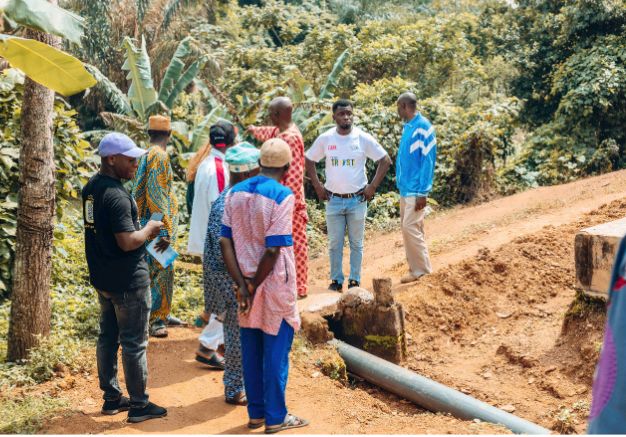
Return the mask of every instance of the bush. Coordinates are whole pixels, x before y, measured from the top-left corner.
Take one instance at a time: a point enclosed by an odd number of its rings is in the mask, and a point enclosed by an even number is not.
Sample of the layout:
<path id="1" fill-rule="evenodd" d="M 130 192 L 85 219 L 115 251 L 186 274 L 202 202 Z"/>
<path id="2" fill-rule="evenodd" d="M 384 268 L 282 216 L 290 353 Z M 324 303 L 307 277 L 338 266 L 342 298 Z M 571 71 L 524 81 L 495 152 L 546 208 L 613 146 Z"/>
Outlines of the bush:
<path id="1" fill-rule="evenodd" d="M 40 338 L 38 346 L 30 351 L 29 357 L 24 363 L 8 363 L 0 364 L 0 388 L 5 389 L 9 387 L 29 385 L 40 383 L 50 380 L 57 376 L 65 375 L 66 370 L 75 373 L 91 368 L 92 361 L 85 354 L 86 343 L 71 338 L 65 335 Z"/>
<path id="2" fill-rule="evenodd" d="M 47 397 L 32 395 L 19 399 L 8 399 L 0 400 L 0 434 L 34 434 L 39 432 L 44 421 L 56 413 L 67 407 L 67 402 L 63 400 Z"/>
<path id="3" fill-rule="evenodd" d="M 367 223 L 375 229 L 383 229 L 400 217 L 400 195 L 396 192 L 390 192 L 376 195 L 370 202 L 368 206 L 368 212 Z"/>

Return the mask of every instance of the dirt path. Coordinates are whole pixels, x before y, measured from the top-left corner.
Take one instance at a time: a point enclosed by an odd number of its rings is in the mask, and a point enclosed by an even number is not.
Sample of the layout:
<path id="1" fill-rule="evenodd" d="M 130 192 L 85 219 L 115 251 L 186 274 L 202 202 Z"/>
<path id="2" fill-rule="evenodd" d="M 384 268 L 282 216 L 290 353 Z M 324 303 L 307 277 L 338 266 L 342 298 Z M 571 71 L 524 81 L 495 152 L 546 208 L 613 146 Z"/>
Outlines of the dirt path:
<path id="1" fill-rule="evenodd" d="M 604 204 L 626 196 L 626 170 L 562 186 L 539 189 L 468 208 L 456 208 L 428 218 L 427 227 L 436 273 L 418 284 L 399 288 L 398 297 L 408 311 L 407 328 L 410 338 L 408 367 L 495 405 L 515 410 L 516 414 L 549 427 L 562 424 L 562 431 L 584 431 L 584 419 L 589 403 L 589 371 L 592 367 L 599 330 L 595 327 L 573 344 L 560 335 L 563 317 L 573 297 L 572 238 L 579 227 L 626 215 L 626 203 L 616 203 L 591 216 L 584 215 Z M 54 419 L 43 429 L 47 433 L 247 433 L 245 409 L 224 404 L 220 373 L 208 371 L 193 360 L 198 329 L 177 329 L 165 340 L 150 342 L 149 353 L 151 399 L 169 408 L 168 418 L 135 425 L 125 424 L 123 415 L 105 418 L 98 413 L 101 401 L 96 376 L 67 378 L 55 383 L 80 411 Z M 312 425 L 300 433 L 503 433 L 503 429 L 486 424 L 461 421 L 448 416 L 432 414 L 366 384 L 346 387 L 319 374 L 315 365 L 317 351 L 295 352 L 287 395 L 291 411 L 312 419 Z M 372 236 L 366 243 L 363 284 L 368 287 L 373 276 L 391 275 L 396 283 L 404 271 L 404 255 L 399 231 Z M 311 263 L 312 288 L 321 289 L 326 285 L 327 259 L 323 257 Z"/>
<path id="2" fill-rule="evenodd" d="M 169 339 L 151 341 L 149 347 L 149 393 L 153 401 L 168 408 L 168 416 L 164 419 L 148 421 L 140 424 L 125 423 L 125 415 L 103 416 L 99 413 L 101 397 L 95 373 L 87 377 L 69 377 L 53 385 L 72 388 L 62 394 L 78 411 L 52 419 L 42 431 L 48 434 L 110 434 L 163 433 L 186 434 L 263 434 L 263 430 L 249 431 L 245 425 L 247 421 L 246 408 L 227 405 L 223 399 L 222 372 L 208 370 L 193 360 L 199 329 L 171 329 Z M 322 375 L 314 365 L 315 353 L 296 346 L 293 352 L 288 391 L 288 404 L 292 412 L 311 419 L 311 427 L 295 431 L 312 434 L 336 434 L 389 433 L 414 434 L 437 433 L 466 434 L 490 434 L 507 432 L 501 428 L 489 424 L 466 422 L 448 416 L 432 414 L 402 400 L 367 386 L 348 388 Z"/>
<path id="3" fill-rule="evenodd" d="M 475 255 L 480 248 L 494 249 L 520 236 L 535 232 L 547 225 L 556 226 L 573 221 L 580 216 L 614 200 L 626 197 L 626 170 L 556 186 L 539 188 L 471 207 L 458 207 L 435 214 L 426 220 L 426 231 L 432 258 L 433 268 L 437 270 Z M 406 272 L 402 239 L 399 230 L 389 233 L 379 234 L 367 239 L 365 243 L 362 283 L 367 287 L 371 287 L 371 278 L 388 273 L 396 282 Z M 311 284 L 314 289 L 324 289 L 329 283 L 328 275 L 329 271 L 327 256 L 312 261 L 310 270 Z M 348 275 L 348 251 L 344 255 L 344 273 Z"/>

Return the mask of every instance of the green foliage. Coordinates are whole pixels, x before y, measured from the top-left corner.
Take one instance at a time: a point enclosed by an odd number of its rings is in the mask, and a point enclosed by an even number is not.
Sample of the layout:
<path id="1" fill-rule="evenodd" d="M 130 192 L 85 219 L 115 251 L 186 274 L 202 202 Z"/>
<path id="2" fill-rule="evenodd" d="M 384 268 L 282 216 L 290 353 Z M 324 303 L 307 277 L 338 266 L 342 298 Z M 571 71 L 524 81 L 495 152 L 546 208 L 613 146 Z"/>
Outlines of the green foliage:
<path id="1" fill-rule="evenodd" d="M 0 132 L 0 300 L 11 292 L 11 271 L 13 258 L 16 224 L 18 182 L 19 172 L 18 166 L 20 142 L 20 121 L 23 86 L 23 76 L 15 70 L 7 70 L 0 77 L 0 124 L 4 127 Z M 81 138 L 81 133 L 76 121 L 76 113 L 60 98 L 55 102 L 54 131 L 54 140 L 57 187 L 57 216 L 61 218 L 66 203 L 79 198 L 81 188 L 95 168 L 92 150 L 90 144 Z"/>
<path id="2" fill-rule="evenodd" d="M 0 363 L 0 387 L 4 390 L 12 387 L 32 385 L 47 381 L 67 371 L 75 373 L 90 368 L 92 364 L 87 357 L 84 343 L 78 340 L 66 337 L 51 336 L 41 338 L 39 346 L 31 350 L 28 360 L 22 363 Z"/>
<path id="3" fill-rule="evenodd" d="M 0 433 L 5 434 L 34 434 L 39 432 L 44 421 L 48 419 L 56 413 L 67 407 L 67 402 L 63 400 L 44 396 L 33 395 L 29 395 L 20 399 L 4 399 L 0 398 Z"/>
<path id="4" fill-rule="evenodd" d="M 110 80 L 94 66 L 88 66 L 98 80 L 99 89 L 118 112 L 101 112 L 100 117 L 109 128 L 126 133 L 139 144 L 146 145 L 148 140 L 146 130 L 149 116 L 158 113 L 169 113 L 173 118 L 174 165 L 178 176 L 182 179 L 189 154 L 205 143 L 198 144 L 208 136 L 209 122 L 214 121 L 222 111 L 218 108 L 205 118 L 205 123 L 195 128 L 205 107 L 197 102 L 198 93 L 191 97 L 183 91 L 191 85 L 196 88 L 194 82 L 198 73 L 207 61 L 207 55 L 194 60 L 193 39 L 189 37 L 183 39 L 179 44 L 164 74 L 160 90 L 156 91 L 152 77 L 151 64 L 143 36 L 140 48 L 136 47 L 132 39 L 127 37 L 123 40 L 126 51 L 125 62 L 121 68 L 129 73 L 126 78 L 131 81 L 127 96 Z"/>
<path id="5" fill-rule="evenodd" d="M 289 95 L 295 103 L 294 120 L 303 132 L 307 148 L 319 133 L 331 126 L 330 107 L 334 95 L 354 99 L 358 124 L 379 139 L 394 160 L 403 125 L 396 114 L 395 101 L 399 93 L 410 90 L 418 96 L 422 113 L 434 123 L 438 138 L 438 157 L 433 197 L 444 205 L 486 199 L 498 192 L 507 193 L 538 185 L 556 183 L 620 168 L 625 165 L 626 81 L 624 41 L 626 18 L 622 2 L 614 0 L 575 0 L 565 4 L 551 0 L 508 2 L 499 0 L 431 1 L 310 0 L 269 1 L 257 2 L 223 2 L 214 5 L 212 18 L 192 20 L 188 34 L 195 40 L 196 60 L 204 56 L 211 61 L 200 71 L 198 84 L 205 104 L 192 104 L 194 93 L 181 93 L 175 104 L 163 97 L 175 118 L 188 126 L 174 138 L 175 160 L 181 177 L 189 154 L 206 140 L 206 129 L 218 116 L 231 119 L 241 127 L 265 122 L 268 101 L 279 95 Z M 139 128 L 121 115 L 107 115 L 112 126 L 125 128 L 140 138 Z M 393 166 L 380 188 L 382 192 L 396 191 Z M 177 47 L 184 52 L 169 64 L 183 70 L 177 61 L 190 53 L 187 37 Z M 166 71 L 161 87 L 169 90 L 172 83 Z M 369 162 L 367 171 L 372 177 L 375 165 Z M 119 109 L 125 101 L 112 101 Z"/>
<path id="6" fill-rule="evenodd" d="M 626 136 L 623 127 L 626 122 L 626 73 L 623 66 L 626 59 L 624 32 L 626 28 L 626 14 L 623 2 L 612 0 L 577 0 L 565 3 L 548 1 L 535 2 L 522 1 L 519 8 L 508 14 L 521 32 L 516 61 L 520 74 L 514 82 L 514 93 L 527 101 L 522 112 L 522 119 L 538 127 L 522 148 L 522 154 L 507 175 L 536 173 L 533 181 L 539 184 L 550 184 L 621 168 L 625 163 L 622 157 L 626 148 Z M 520 184 L 527 185 L 528 177 Z"/>
<path id="7" fill-rule="evenodd" d="M 149 114 L 149 108 L 157 102 L 157 93 L 154 88 L 152 78 L 150 62 L 146 49 L 145 39 L 142 36 L 141 45 L 138 49 L 134 44 L 131 39 L 127 37 L 124 41 L 124 47 L 126 50 L 126 59 L 122 69 L 128 71 L 127 79 L 131 82 L 128 92 L 128 98 L 134 111 L 139 119 L 145 121 Z"/>
<path id="8" fill-rule="evenodd" d="M 2 13 L 11 20 L 24 26 L 62 37 L 79 45 L 83 34 L 84 19 L 79 16 L 61 8 L 44 0 L 8 0 L 2 6 Z"/>
<path id="9" fill-rule="evenodd" d="M 61 224 L 57 225 L 54 236 L 53 264 L 51 295 L 51 336 L 40 340 L 39 346 L 31 351 L 29 358 L 25 363 L 4 363 L 10 304 L 8 300 L 0 304 L 0 385 L 27 385 L 45 381 L 54 377 L 56 372 L 71 371 L 75 373 L 91 366 L 85 360 L 84 348 L 91 344 L 97 335 L 99 315 L 96 291 L 88 284 L 88 274 L 84 252 L 82 221 L 82 213 L 72 208 L 68 208 Z"/>
<path id="10" fill-rule="evenodd" d="M 368 214 L 367 221 L 375 227 L 382 227 L 400 217 L 400 197 L 398 193 L 392 191 L 375 196 L 368 204 Z"/>

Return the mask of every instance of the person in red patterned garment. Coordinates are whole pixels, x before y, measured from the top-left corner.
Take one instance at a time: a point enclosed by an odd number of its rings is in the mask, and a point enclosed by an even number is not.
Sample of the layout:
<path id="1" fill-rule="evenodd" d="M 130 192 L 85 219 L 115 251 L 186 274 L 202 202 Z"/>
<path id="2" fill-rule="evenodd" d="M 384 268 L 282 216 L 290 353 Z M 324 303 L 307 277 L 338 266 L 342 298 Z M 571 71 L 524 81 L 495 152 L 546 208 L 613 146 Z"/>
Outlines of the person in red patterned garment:
<path id="1" fill-rule="evenodd" d="M 272 138 L 279 138 L 283 140 L 289 145 L 292 152 L 293 159 L 290 167 L 283 177 L 280 182 L 292 190 L 295 197 L 295 203 L 293 221 L 293 238 L 296 266 L 297 293 L 299 298 L 306 298 L 308 289 L 308 249 L 306 231 L 306 225 L 308 220 L 304 192 L 304 173 L 305 169 L 304 148 L 303 136 L 298 128 L 292 121 L 292 114 L 293 106 L 291 100 L 286 97 L 278 97 L 271 101 L 268 110 L 272 126 L 249 126 L 248 130 L 257 140 L 264 142 Z"/>

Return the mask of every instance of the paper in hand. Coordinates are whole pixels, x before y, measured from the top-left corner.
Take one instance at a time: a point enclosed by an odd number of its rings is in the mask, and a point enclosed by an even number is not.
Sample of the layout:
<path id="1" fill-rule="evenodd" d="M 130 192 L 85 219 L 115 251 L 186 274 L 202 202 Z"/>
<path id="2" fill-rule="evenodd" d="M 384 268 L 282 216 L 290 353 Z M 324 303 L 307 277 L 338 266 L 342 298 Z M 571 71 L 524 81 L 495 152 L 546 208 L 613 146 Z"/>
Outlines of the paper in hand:
<path id="1" fill-rule="evenodd" d="M 158 237 L 148 244 L 147 249 L 148 253 L 164 268 L 169 267 L 179 255 L 172 247 L 171 245 L 163 252 L 158 252 L 155 246 L 161 238 L 159 235 Z"/>

